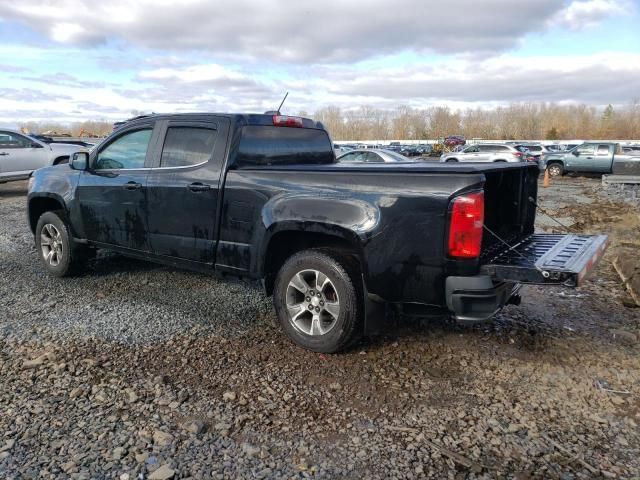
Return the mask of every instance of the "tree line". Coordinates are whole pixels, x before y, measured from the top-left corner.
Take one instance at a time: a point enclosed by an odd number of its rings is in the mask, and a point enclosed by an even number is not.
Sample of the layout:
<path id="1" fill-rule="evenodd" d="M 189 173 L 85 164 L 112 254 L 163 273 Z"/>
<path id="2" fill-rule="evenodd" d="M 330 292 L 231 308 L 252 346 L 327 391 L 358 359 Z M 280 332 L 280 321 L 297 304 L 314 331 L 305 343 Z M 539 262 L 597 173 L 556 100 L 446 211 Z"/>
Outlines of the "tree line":
<path id="1" fill-rule="evenodd" d="M 460 134 L 468 138 L 515 140 L 513 139 L 541 139 L 552 140 L 575 139 L 640 139 L 640 100 L 615 108 L 610 105 L 603 109 L 585 105 L 564 105 L 548 103 L 517 103 L 492 109 L 484 108 L 467 109 L 462 111 L 453 110 L 447 106 L 434 106 L 422 109 L 401 106 L 393 110 L 386 110 L 363 106 L 355 110 L 345 110 L 335 106 L 329 106 L 316 111 L 312 118 L 323 123 L 334 140 L 388 140 L 395 139 L 418 140 L 437 139 L 449 135 Z"/>
<path id="2" fill-rule="evenodd" d="M 364 106 L 354 109 L 346 109 L 335 106 L 326 106 L 311 114 L 303 111 L 298 114 L 323 122 L 334 140 L 432 140 L 455 134 L 461 134 L 468 138 L 495 139 L 544 139 L 548 140 L 579 139 L 617 139 L 621 140 L 640 139 L 640 100 L 635 100 L 626 105 L 614 107 L 610 104 L 604 109 L 586 105 L 566 105 L 550 103 L 517 103 L 492 109 L 486 108 L 471 108 L 461 111 L 445 106 L 433 106 L 421 109 L 401 106 L 391 110 Z M 26 122 L 21 125 L 25 130 L 34 133 L 53 132 L 68 133 L 74 136 L 105 136 L 112 131 L 112 121 L 93 121 L 77 122 L 70 125 L 57 122 Z"/>

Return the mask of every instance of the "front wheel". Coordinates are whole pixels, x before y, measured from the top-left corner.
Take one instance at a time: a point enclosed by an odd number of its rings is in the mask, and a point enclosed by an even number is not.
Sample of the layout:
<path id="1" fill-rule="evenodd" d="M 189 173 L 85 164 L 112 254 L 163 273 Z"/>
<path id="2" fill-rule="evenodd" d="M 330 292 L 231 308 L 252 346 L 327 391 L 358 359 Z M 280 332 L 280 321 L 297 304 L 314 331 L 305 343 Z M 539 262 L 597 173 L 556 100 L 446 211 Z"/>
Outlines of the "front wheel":
<path id="1" fill-rule="evenodd" d="M 445 160 L 445 163 L 455 163 L 459 161 L 455 158 L 450 158 Z"/>
<path id="2" fill-rule="evenodd" d="M 54 276 L 61 277 L 73 274 L 83 263 L 86 258 L 82 251 L 81 247 L 74 247 L 68 226 L 64 219 L 64 213 L 61 211 L 47 211 L 39 219 L 36 227 L 35 236 L 36 248 L 44 265 L 47 272 Z"/>
<path id="3" fill-rule="evenodd" d="M 357 285 L 359 280 L 357 271 L 347 259 L 325 250 L 305 250 L 294 255 L 285 262 L 277 275 L 274 292 L 274 304 L 281 327 L 293 342 L 309 350 L 324 353 L 334 353 L 347 347 L 357 339 L 362 330 L 362 309 L 361 292 Z"/>
<path id="4" fill-rule="evenodd" d="M 553 164 L 548 165 L 547 169 L 551 177 L 555 177 L 560 176 L 563 174 L 563 168 L 561 164 L 557 163 L 553 163 Z"/>

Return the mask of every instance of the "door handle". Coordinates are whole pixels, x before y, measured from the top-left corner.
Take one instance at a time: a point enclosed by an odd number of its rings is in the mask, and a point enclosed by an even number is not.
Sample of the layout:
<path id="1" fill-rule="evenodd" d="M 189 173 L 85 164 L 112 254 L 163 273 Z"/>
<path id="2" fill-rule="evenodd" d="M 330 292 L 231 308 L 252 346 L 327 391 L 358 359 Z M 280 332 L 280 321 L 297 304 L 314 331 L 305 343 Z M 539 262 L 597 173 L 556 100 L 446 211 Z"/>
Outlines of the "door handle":
<path id="1" fill-rule="evenodd" d="M 188 189 L 193 192 L 201 192 L 211 190 L 211 186 L 207 184 L 203 184 L 199 182 L 196 182 L 189 185 L 188 184 Z"/>
<path id="2" fill-rule="evenodd" d="M 6 152 L 2 152 L 1 154 L 0 152 L 0 156 L 7 156 L 10 154 Z"/>
<path id="3" fill-rule="evenodd" d="M 124 188 L 127 190 L 137 190 L 142 188 L 142 185 L 139 183 L 132 181 L 130 181 L 124 185 Z"/>

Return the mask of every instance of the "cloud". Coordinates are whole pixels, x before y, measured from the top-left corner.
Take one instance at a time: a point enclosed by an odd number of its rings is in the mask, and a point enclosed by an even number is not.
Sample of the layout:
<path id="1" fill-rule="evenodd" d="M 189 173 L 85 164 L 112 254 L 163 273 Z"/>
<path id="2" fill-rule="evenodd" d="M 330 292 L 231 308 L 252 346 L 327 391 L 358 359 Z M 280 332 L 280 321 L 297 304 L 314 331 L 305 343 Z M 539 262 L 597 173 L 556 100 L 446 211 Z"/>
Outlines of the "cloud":
<path id="1" fill-rule="evenodd" d="M 576 31 L 597 25 L 609 17 L 622 15 L 631 11 L 632 7 L 631 1 L 623 0 L 574 0 L 550 19 L 550 24 Z"/>
<path id="2" fill-rule="evenodd" d="M 45 74 L 37 76 L 17 76 L 16 78 L 22 81 L 45 84 L 51 86 L 63 86 L 83 88 L 100 88 L 108 85 L 104 82 L 98 82 L 81 80 L 71 75 L 60 72 L 50 74 Z"/>
<path id="3" fill-rule="evenodd" d="M 86 0 L 22 0 L 0 4 L 0 17 L 21 21 L 56 42 L 73 45 L 91 46 L 117 41 L 134 46 L 171 51 L 191 50 L 204 51 L 228 58 L 241 57 L 259 61 L 297 63 L 333 63 L 350 62 L 403 51 L 444 53 L 484 53 L 499 52 L 514 47 L 529 32 L 542 30 L 563 8 L 562 0 L 488 0 L 480 2 L 473 0 L 451 0 L 444 5 L 439 0 L 381 0 L 305 2 L 242 0 L 212 2 L 208 0 L 185 0 L 178 5 L 169 0 L 155 0 L 94 2 Z"/>
<path id="4" fill-rule="evenodd" d="M 9 73 L 18 73 L 30 71 L 27 68 L 18 66 L 0 64 L 0 72 Z"/>
<path id="5" fill-rule="evenodd" d="M 362 72 L 347 68 L 338 70 L 318 67 L 317 78 L 323 78 L 321 86 L 333 100 L 344 104 L 350 102 L 356 106 L 361 104 L 426 106 L 436 104 L 482 105 L 515 102 L 570 102 L 595 104 L 622 103 L 630 101 L 634 92 L 640 91 L 640 54 L 623 54 L 607 53 L 569 58 L 549 57 L 530 57 L 524 58 L 505 55 L 486 60 L 460 60 L 454 63 L 443 62 L 438 64 L 417 65 L 402 71 L 385 70 Z"/>

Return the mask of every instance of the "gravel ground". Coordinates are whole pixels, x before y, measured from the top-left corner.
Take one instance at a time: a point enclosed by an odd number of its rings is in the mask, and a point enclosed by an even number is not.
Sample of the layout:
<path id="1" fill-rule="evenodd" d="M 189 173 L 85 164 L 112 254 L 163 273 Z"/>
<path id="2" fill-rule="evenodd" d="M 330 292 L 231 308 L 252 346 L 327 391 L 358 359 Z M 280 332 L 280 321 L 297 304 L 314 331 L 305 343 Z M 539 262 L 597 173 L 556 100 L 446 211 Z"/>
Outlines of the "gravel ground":
<path id="1" fill-rule="evenodd" d="M 207 277 L 101 253 L 82 277 L 60 280 L 44 276 L 25 219 L 25 182 L 0 185 L 0 478 L 355 478 L 640 478 L 640 354 L 638 314 L 610 265 L 614 254 L 640 239 L 639 218 L 622 196 L 600 194 L 598 179 L 564 178 L 541 190 L 541 203 L 550 213 L 567 219 L 575 231 L 613 231 L 613 245 L 592 281 L 578 290 L 526 287 L 522 306 L 506 308 L 493 323 L 463 329 L 444 321 L 402 322 L 395 334 L 366 340 L 345 355 L 318 355 L 298 349 L 287 342 L 275 327 L 271 304 L 256 285 Z"/>

